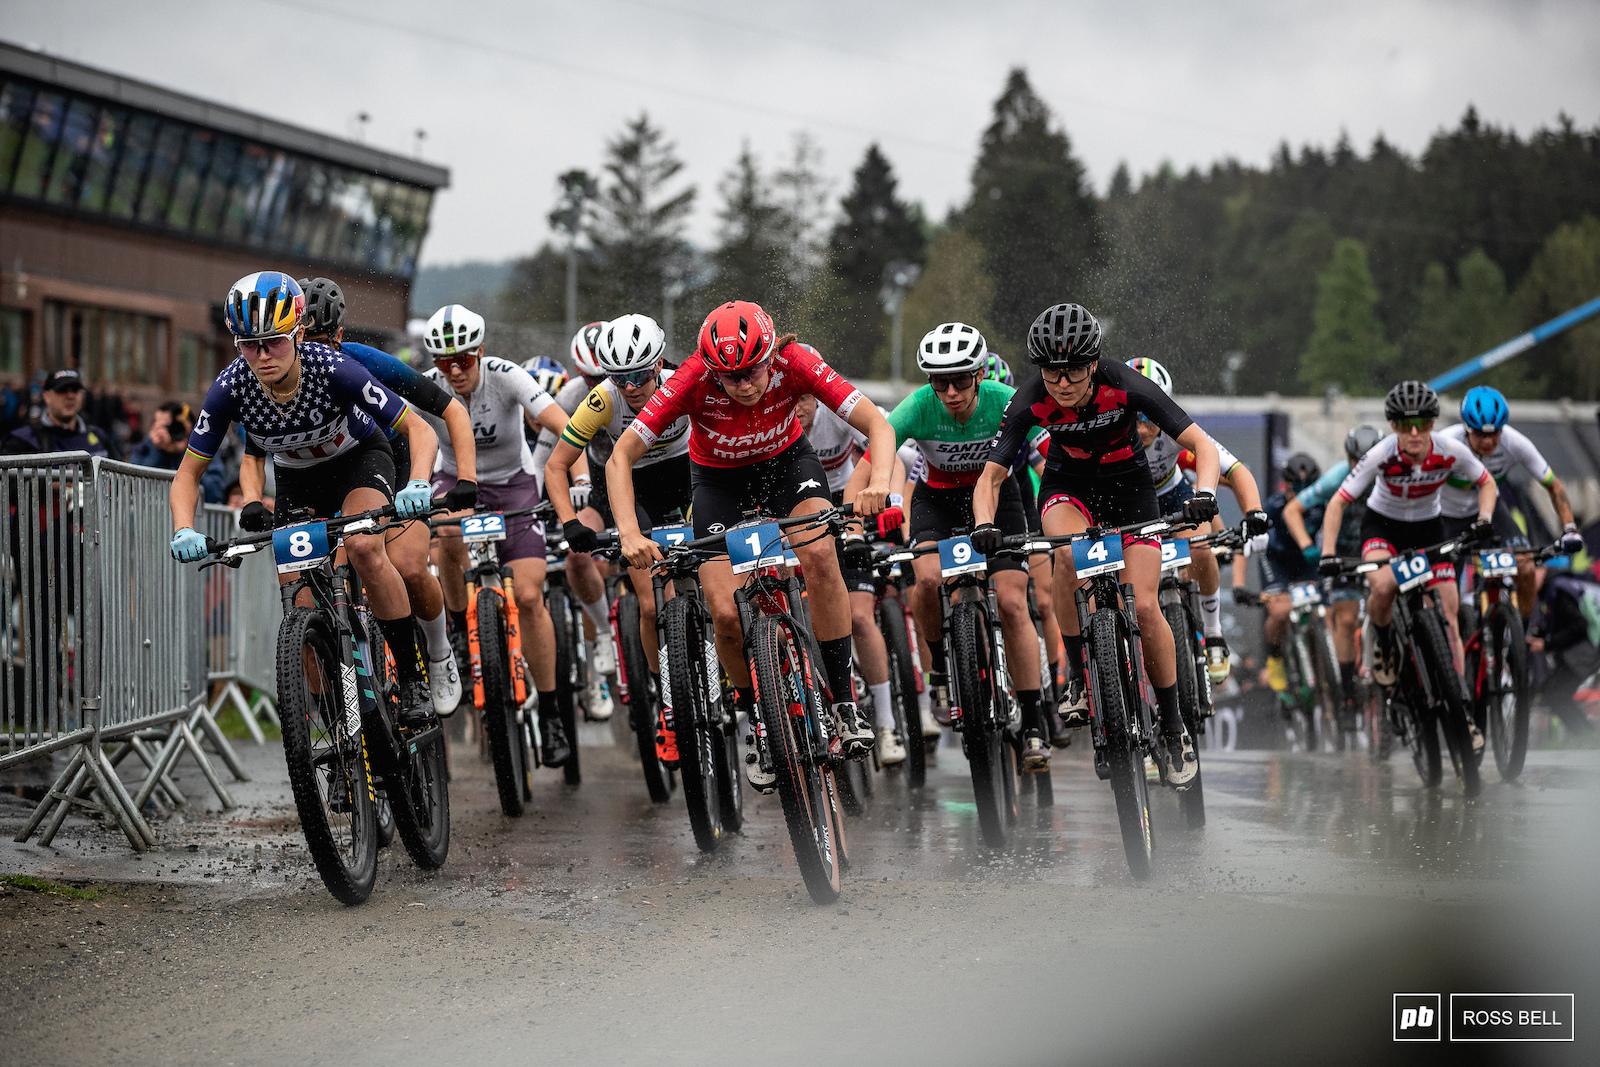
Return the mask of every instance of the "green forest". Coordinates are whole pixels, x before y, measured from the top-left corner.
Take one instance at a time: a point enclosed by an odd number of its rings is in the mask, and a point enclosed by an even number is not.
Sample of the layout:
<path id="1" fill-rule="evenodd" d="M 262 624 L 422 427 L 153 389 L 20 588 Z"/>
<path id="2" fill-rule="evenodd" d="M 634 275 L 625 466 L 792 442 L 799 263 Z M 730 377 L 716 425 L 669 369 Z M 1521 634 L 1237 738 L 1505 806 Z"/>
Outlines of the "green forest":
<path id="1" fill-rule="evenodd" d="M 956 318 L 981 328 L 992 349 L 1019 360 L 1026 328 L 1040 309 L 1065 299 L 1084 303 L 1107 323 L 1107 356 L 1149 355 L 1165 363 L 1184 393 L 1379 394 L 1400 377 L 1428 377 L 1600 294 L 1600 128 L 1582 129 L 1566 116 L 1524 137 L 1482 122 L 1472 107 L 1414 158 L 1379 137 L 1363 152 L 1344 138 L 1330 148 L 1282 144 L 1265 169 L 1227 160 L 1181 173 L 1169 166 L 1136 179 L 1123 165 L 1100 196 L 1091 185 L 1066 129 L 1017 69 L 1010 73 L 979 143 L 967 201 L 938 221 L 901 197 L 893 165 L 877 144 L 867 149 L 842 197 L 830 194 L 813 141 L 798 134 L 785 157 L 766 164 L 744 146 L 716 188 L 716 246 L 697 250 L 683 234 L 702 192 L 687 182 L 670 136 L 641 113 L 607 142 L 601 173 L 567 172 L 551 222 L 577 249 L 579 321 L 638 311 L 670 319 L 677 352 L 687 351 L 706 309 L 730 298 L 755 299 L 850 376 L 887 377 L 890 322 L 880 301 L 886 267 L 901 262 L 922 268 L 904 303 L 905 353 L 934 324 Z M 1482 377 L 1514 397 L 1600 400 L 1600 322 L 1591 322 Z M 566 238 L 517 262 L 495 312 L 512 321 L 560 322 L 565 317 Z"/>

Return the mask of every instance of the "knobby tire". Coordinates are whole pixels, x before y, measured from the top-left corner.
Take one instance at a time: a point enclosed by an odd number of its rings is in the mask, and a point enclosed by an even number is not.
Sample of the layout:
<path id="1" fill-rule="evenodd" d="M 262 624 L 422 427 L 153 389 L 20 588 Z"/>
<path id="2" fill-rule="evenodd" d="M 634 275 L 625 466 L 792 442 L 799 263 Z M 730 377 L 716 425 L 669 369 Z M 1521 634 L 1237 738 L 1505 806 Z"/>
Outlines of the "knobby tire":
<path id="1" fill-rule="evenodd" d="M 1008 787 L 1012 787 L 1001 750 L 1008 746 L 1002 730 L 991 725 L 994 697 L 994 658 L 987 621 L 978 601 L 968 600 L 953 605 L 951 616 L 951 648 L 962 715 L 962 746 L 968 758 L 981 837 L 989 847 L 1003 847 L 1009 839 L 1007 812 L 1015 806 L 1007 800 Z"/>
<path id="2" fill-rule="evenodd" d="M 583 691 L 582 664 L 576 648 L 582 634 L 581 624 L 574 630 L 574 614 L 568 589 L 563 583 L 550 583 L 546 590 L 548 610 L 553 623 L 556 657 L 556 698 L 558 714 L 566 733 L 571 755 L 562 766 L 563 780 L 571 786 L 582 783 L 575 705 L 576 693 Z"/>
<path id="3" fill-rule="evenodd" d="M 1448 746 L 1465 796 L 1474 798 L 1481 791 L 1480 758 L 1475 758 L 1472 748 L 1467 701 L 1459 678 L 1455 673 L 1448 639 L 1441 617 L 1431 609 L 1417 612 L 1415 619 L 1417 645 L 1429 670 Z"/>
<path id="4" fill-rule="evenodd" d="M 877 605 L 877 622 L 886 642 L 895 724 L 908 753 L 904 763 L 907 785 L 913 788 L 924 787 L 926 779 L 926 747 L 923 740 L 920 714 L 917 707 L 916 670 L 905 620 L 899 601 L 885 596 Z"/>
<path id="5" fill-rule="evenodd" d="M 1090 620 L 1092 673 L 1091 678 L 1093 712 L 1104 720 L 1112 785 L 1129 872 L 1137 879 L 1149 878 L 1152 868 L 1153 837 L 1143 753 L 1139 746 L 1131 696 L 1138 697 L 1124 685 L 1128 662 L 1123 650 L 1125 621 L 1120 612 L 1110 608 L 1097 611 Z"/>
<path id="6" fill-rule="evenodd" d="M 658 724 L 657 709 L 651 695 L 650 676 L 640 626 L 640 602 L 635 592 L 627 591 L 618 596 L 617 604 L 620 653 L 628 681 L 628 713 L 650 799 L 656 803 L 665 803 L 670 800 L 673 784 L 671 773 L 659 758 L 655 743 Z"/>
<path id="7" fill-rule="evenodd" d="M 503 814 L 509 817 L 520 817 L 524 812 L 523 786 L 528 763 L 517 713 L 502 597 L 493 588 L 478 590 L 476 614 L 478 628 L 484 699 L 483 724 L 489 743 L 497 793 Z"/>
<path id="8" fill-rule="evenodd" d="M 1177 685 L 1181 716 L 1198 753 L 1201 712 L 1194 644 L 1193 627 L 1186 608 L 1180 602 L 1162 604 L 1162 612 L 1174 637 L 1176 652 Z M 1185 790 L 1178 793 L 1179 808 L 1189 829 L 1199 829 L 1205 825 L 1206 819 L 1203 786 L 1203 768 L 1197 768 L 1195 775 Z"/>
<path id="9" fill-rule="evenodd" d="M 696 846 L 705 853 L 717 849 L 724 832 L 717 774 L 724 759 L 722 731 L 712 723 L 709 705 L 711 682 L 707 676 L 706 623 L 700 602 L 693 597 L 676 597 L 667 602 L 661 624 L 665 637 L 674 726 L 679 756 L 679 773 Z"/>
<path id="10" fill-rule="evenodd" d="M 1484 679 L 1483 703 L 1479 710 L 1478 720 L 1481 727 L 1486 722 L 1498 770 L 1503 780 L 1510 781 L 1518 777 L 1523 769 L 1528 743 L 1529 714 L 1532 700 L 1529 685 L 1526 641 L 1520 614 L 1511 603 L 1501 601 L 1494 606 L 1489 622 L 1489 634 L 1498 678 L 1490 677 Z"/>

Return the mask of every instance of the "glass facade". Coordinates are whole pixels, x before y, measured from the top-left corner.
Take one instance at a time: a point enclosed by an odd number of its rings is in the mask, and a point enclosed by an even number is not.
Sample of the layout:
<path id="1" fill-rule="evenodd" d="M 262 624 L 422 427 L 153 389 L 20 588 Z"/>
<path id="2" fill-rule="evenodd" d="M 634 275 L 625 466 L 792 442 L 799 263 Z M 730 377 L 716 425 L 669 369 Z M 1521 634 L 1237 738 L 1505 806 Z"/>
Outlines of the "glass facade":
<path id="1" fill-rule="evenodd" d="M 411 278 L 431 206 L 432 190 L 195 126 L 13 78 L 0 81 L 0 195 L 140 224 L 150 228 Z"/>

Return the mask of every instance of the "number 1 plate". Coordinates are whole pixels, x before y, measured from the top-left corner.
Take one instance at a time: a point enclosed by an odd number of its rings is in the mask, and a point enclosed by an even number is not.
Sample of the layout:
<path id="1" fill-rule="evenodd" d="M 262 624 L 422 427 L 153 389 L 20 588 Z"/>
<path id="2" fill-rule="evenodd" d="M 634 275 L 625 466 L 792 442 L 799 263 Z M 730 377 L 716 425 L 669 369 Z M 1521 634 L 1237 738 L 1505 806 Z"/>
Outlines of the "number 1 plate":
<path id="1" fill-rule="evenodd" d="M 1480 568 L 1484 577 L 1508 577 L 1515 576 L 1517 572 L 1517 561 L 1514 553 L 1506 550 L 1495 550 L 1479 553 Z"/>
<path id="2" fill-rule="evenodd" d="M 461 529 L 463 543 L 479 543 L 505 540 L 506 534 L 504 514 L 497 512 L 469 515 L 462 519 Z"/>
<path id="3" fill-rule="evenodd" d="M 1114 572 L 1124 568 L 1122 541 L 1120 534 L 1109 534 L 1098 540 L 1079 539 L 1071 543 L 1074 568 L 1077 578 L 1084 578 L 1108 572 Z"/>
<path id="4" fill-rule="evenodd" d="M 968 537 L 962 536 L 940 540 L 937 544 L 942 576 L 947 577 L 986 570 L 987 565 L 985 556 L 974 549 Z"/>
<path id="5" fill-rule="evenodd" d="M 273 532 L 273 550 L 278 573 L 291 573 L 315 567 L 329 555 L 329 542 L 326 522 L 316 522 L 279 528 Z"/>
<path id="6" fill-rule="evenodd" d="M 763 523 L 756 525 L 737 527 L 729 531 L 725 538 L 734 574 L 746 573 L 759 567 L 784 565 L 786 561 L 786 551 L 778 523 Z"/>
<path id="7" fill-rule="evenodd" d="M 1406 591 L 1427 581 L 1431 574 L 1431 568 L 1426 554 L 1418 554 L 1395 559 L 1390 562 L 1391 570 L 1397 582 L 1400 591 Z"/>
<path id="8" fill-rule="evenodd" d="M 1191 550 L 1187 538 L 1161 541 L 1161 568 L 1163 572 L 1179 569 L 1188 566 L 1191 561 Z"/>

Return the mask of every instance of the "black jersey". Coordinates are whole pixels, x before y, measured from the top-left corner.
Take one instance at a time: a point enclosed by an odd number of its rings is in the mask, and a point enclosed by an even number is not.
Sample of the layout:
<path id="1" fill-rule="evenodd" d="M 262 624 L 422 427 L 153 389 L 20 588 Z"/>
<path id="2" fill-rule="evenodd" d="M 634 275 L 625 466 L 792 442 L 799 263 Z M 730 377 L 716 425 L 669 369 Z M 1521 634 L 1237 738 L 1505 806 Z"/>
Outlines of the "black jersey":
<path id="1" fill-rule="evenodd" d="M 989 451 L 989 461 L 1009 468 L 1035 426 L 1043 427 L 1049 434 L 1049 445 L 1045 469 L 1077 477 L 1095 478 L 1119 476 L 1148 466 L 1135 423 L 1140 414 L 1175 439 L 1192 425 L 1192 419 L 1152 381 L 1120 362 L 1101 359 L 1093 375 L 1094 389 L 1082 407 L 1065 409 L 1050 396 L 1041 378 L 1036 377 L 1017 391 L 1006 408 L 1001 427 Z"/>

